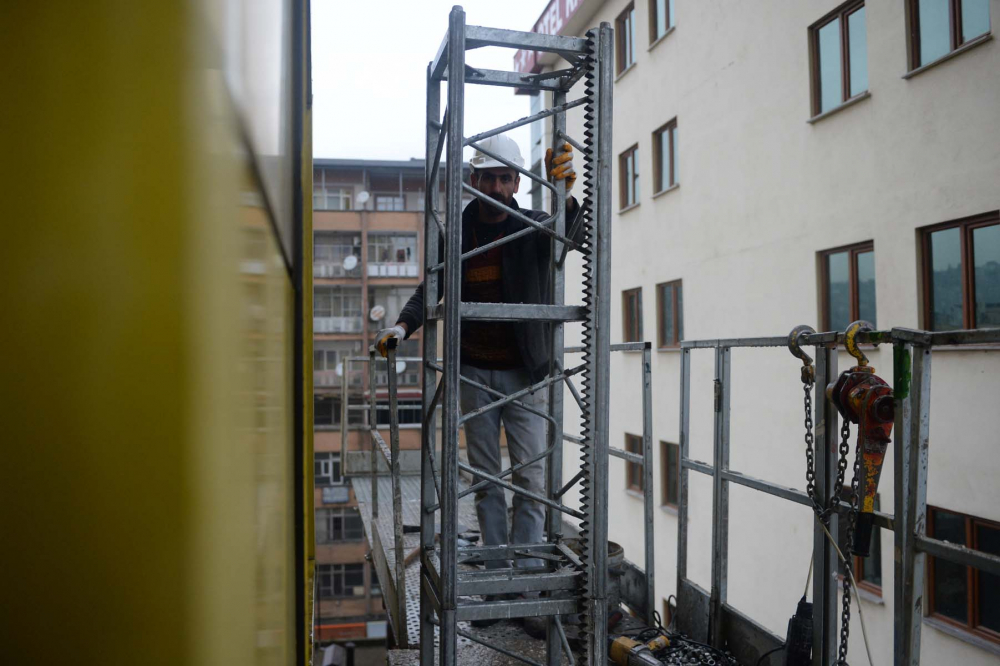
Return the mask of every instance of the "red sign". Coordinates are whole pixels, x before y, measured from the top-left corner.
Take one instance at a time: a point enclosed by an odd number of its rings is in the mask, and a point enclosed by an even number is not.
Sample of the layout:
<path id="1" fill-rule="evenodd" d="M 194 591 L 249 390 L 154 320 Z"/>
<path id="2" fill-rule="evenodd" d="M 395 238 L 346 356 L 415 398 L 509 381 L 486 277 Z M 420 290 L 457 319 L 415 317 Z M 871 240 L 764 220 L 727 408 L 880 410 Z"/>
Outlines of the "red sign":
<path id="1" fill-rule="evenodd" d="M 551 0 L 532 28 L 532 32 L 543 34 L 555 35 L 559 34 L 566 23 L 576 12 L 584 0 Z M 540 68 L 537 64 L 537 51 L 518 50 L 514 57 L 514 70 L 523 73 L 537 73 Z"/>

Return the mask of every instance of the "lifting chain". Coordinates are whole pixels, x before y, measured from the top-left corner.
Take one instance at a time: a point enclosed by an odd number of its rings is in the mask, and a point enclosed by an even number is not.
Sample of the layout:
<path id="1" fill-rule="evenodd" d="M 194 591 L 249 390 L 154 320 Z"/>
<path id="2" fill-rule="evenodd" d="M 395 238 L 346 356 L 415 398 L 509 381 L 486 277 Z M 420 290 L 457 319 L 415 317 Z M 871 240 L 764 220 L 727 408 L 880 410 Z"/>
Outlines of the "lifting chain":
<path id="1" fill-rule="evenodd" d="M 804 364 L 801 375 L 803 386 L 804 421 L 805 431 L 804 438 L 806 453 L 806 492 L 812 503 L 815 516 L 829 531 L 830 517 L 837 509 L 841 498 L 850 448 L 850 427 L 846 419 L 842 422 L 835 483 L 825 507 L 818 499 L 816 490 L 815 445 L 812 392 L 815 386 L 815 372 L 811 358 L 798 348 L 798 338 L 801 334 L 814 332 L 810 327 L 798 327 L 789 335 L 789 347 L 796 356 L 802 359 Z M 860 438 L 855 453 L 850 501 L 847 517 L 846 543 L 843 548 L 845 574 L 843 578 L 843 588 L 840 639 L 837 662 L 838 666 L 847 666 L 847 656 L 850 625 L 851 585 L 853 558 L 854 523 L 857 515 L 861 461 Z"/>

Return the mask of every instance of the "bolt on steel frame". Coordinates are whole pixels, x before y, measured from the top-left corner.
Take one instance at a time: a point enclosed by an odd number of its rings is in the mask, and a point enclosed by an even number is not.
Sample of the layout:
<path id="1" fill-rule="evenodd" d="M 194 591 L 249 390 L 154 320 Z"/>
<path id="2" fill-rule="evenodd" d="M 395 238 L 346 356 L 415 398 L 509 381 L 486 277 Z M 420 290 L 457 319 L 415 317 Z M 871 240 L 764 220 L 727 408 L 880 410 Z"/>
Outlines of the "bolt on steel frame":
<path id="1" fill-rule="evenodd" d="M 729 449 L 731 349 L 755 347 L 786 347 L 788 336 L 766 338 L 745 338 L 681 342 L 680 412 L 680 482 L 677 571 L 678 620 L 681 631 L 720 648 L 727 646 L 742 663 L 755 663 L 762 654 L 783 644 L 783 640 L 727 603 L 729 484 L 733 483 L 810 507 L 813 502 L 805 492 L 758 479 L 729 468 Z M 874 525 L 894 532 L 894 664 L 909 666 L 919 665 L 926 554 L 1000 576 L 1000 557 L 926 537 L 926 500 L 930 407 L 931 355 L 934 345 L 964 345 L 1000 342 L 1000 329 L 935 332 L 896 328 L 859 334 L 858 342 L 893 344 L 894 433 L 894 516 L 876 511 Z M 829 332 L 801 335 L 799 344 L 816 346 L 815 381 L 816 492 L 821 503 L 828 502 L 836 476 L 838 412 L 821 391 L 837 376 L 837 345 L 845 339 L 843 333 Z M 813 666 L 832 666 L 838 662 L 837 552 L 817 519 L 813 533 L 814 572 L 812 582 L 814 617 Z M 713 478 L 712 503 L 711 590 L 706 591 L 687 578 L 688 488 L 690 470 Z M 690 354 L 693 349 L 713 349 L 715 354 L 713 464 L 689 458 L 691 362 Z M 837 534 L 837 513 L 831 515 L 830 534 Z M 848 505 L 841 500 L 839 510 L 846 513 Z"/>
<path id="2" fill-rule="evenodd" d="M 580 38 L 521 32 L 466 25 L 464 11 L 457 6 L 450 12 L 449 29 L 427 74 L 426 192 L 439 192 L 441 155 L 445 154 L 445 219 L 431 196 L 425 198 L 425 304 L 423 421 L 421 467 L 421 551 L 420 664 L 456 664 L 460 620 L 549 616 L 547 663 L 560 664 L 563 653 L 574 663 L 559 615 L 583 614 L 587 664 L 606 663 L 606 612 L 609 311 L 610 278 L 612 30 L 608 23 Z M 524 461 L 496 476 L 459 461 L 459 426 L 482 411 L 460 416 L 460 382 L 472 385 L 498 398 L 483 410 L 514 404 L 545 418 L 548 424 L 547 457 L 547 491 L 544 497 L 507 482 L 503 478 L 535 460 Z M 549 324 L 553 354 L 548 377 L 523 391 L 506 396 L 460 376 L 460 335 L 463 321 L 541 321 Z M 462 261 L 533 232 L 551 237 L 551 304 L 465 303 L 461 302 Z M 474 475 L 474 487 L 490 482 L 547 506 L 546 543 L 459 548 L 457 529 L 460 469 Z M 576 222 L 582 229 L 567 229 L 565 182 L 553 183 L 482 149 L 478 141 L 551 116 L 554 145 L 567 140 L 583 152 L 585 189 Z M 462 183 L 464 147 L 474 147 L 552 191 L 552 215 L 539 223 Z M 553 94 L 553 108 L 469 138 L 464 135 L 465 84 L 505 86 Z M 583 467 L 578 478 L 584 499 L 579 510 L 562 504 L 562 384 L 576 373 L 583 375 Z M 470 68 L 464 63 L 467 49 L 496 46 L 558 53 L 572 65 L 566 70 L 535 75 Z M 462 193 L 504 210 L 526 228 L 462 255 Z M 585 306 L 564 305 L 564 259 L 569 248 L 583 252 Z M 563 324 L 574 320 L 584 322 L 584 360 L 577 368 L 562 368 Z M 459 570 L 459 564 L 520 558 L 542 559 L 544 567 L 475 571 Z M 580 520 L 583 554 L 579 558 L 561 541 L 563 512 Z M 565 135 L 566 111 L 585 105 L 586 137 L 582 144 Z M 544 388 L 548 393 L 548 412 L 528 407 L 517 398 Z M 470 595 L 528 593 L 526 598 L 473 602 Z M 566 94 L 579 79 L 585 78 L 585 96 L 567 103 Z M 439 405 L 442 412 L 440 461 L 435 461 L 437 431 L 434 414 Z M 439 95 L 442 81 L 447 81 L 447 106 L 442 118 Z M 444 328 L 440 363 L 436 363 L 438 327 Z M 435 545 L 435 515 L 440 513 L 441 539 Z M 438 256 L 438 237 L 443 239 L 444 256 Z M 435 629 L 440 634 L 435 656 Z"/>

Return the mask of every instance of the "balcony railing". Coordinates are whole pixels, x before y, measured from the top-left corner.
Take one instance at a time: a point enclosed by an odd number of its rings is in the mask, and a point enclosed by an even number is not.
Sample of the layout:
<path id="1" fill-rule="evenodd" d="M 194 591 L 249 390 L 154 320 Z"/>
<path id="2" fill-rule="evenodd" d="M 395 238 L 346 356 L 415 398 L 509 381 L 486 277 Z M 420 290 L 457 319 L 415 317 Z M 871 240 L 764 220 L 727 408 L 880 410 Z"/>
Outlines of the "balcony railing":
<path id="1" fill-rule="evenodd" d="M 344 277 L 357 278 L 361 278 L 361 266 L 359 265 L 349 271 L 345 269 L 342 263 L 332 262 L 315 262 L 313 266 L 313 273 L 315 278 L 340 278 Z"/>
<path id="2" fill-rule="evenodd" d="M 368 262 L 368 277 L 418 277 L 419 273 L 418 265 L 416 262 L 408 263 L 401 263 L 393 262 L 389 263 L 375 262 Z"/>
<path id="3" fill-rule="evenodd" d="M 342 377 L 334 370 L 326 370 L 322 371 L 314 371 L 314 386 L 319 387 L 339 387 L 342 383 Z M 363 383 L 362 379 L 363 375 L 358 369 L 350 373 L 348 377 L 348 387 L 361 387 Z"/>
<path id="4" fill-rule="evenodd" d="M 362 316 L 357 316 L 345 317 L 342 316 L 338 317 L 314 317 L 314 333 L 362 333 Z"/>

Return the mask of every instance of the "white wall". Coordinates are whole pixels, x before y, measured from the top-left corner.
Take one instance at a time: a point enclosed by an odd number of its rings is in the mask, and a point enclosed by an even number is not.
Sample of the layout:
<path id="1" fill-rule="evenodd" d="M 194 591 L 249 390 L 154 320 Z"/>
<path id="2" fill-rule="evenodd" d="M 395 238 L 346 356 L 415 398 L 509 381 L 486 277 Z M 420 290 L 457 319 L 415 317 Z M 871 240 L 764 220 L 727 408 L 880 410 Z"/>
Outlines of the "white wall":
<path id="1" fill-rule="evenodd" d="M 641 205 L 613 219 L 612 342 L 621 341 L 621 290 L 642 286 L 645 336 L 656 344 L 656 283 L 683 279 L 685 339 L 782 335 L 801 322 L 818 326 L 817 252 L 859 241 L 874 240 L 879 327 L 919 327 L 917 228 L 1000 208 L 1000 44 L 993 40 L 908 80 L 903 2 L 870 2 L 867 7 L 869 98 L 811 125 L 807 27 L 840 3 L 833 2 L 677 0 L 676 31 L 648 52 L 647 0 L 636 0 L 637 64 L 617 81 L 614 92 L 614 155 L 639 142 Z M 928 502 L 950 509 L 1000 521 L 1000 412 L 996 408 L 1000 352 L 943 350 L 934 354 Z M 781 635 L 807 580 L 812 530 L 809 509 L 731 485 L 729 602 Z M 733 351 L 731 469 L 804 490 L 802 394 L 797 361 L 782 349 Z M 659 440 L 678 442 L 679 353 L 653 351 L 655 498 L 660 498 Z M 623 447 L 625 432 L 641 433 L 641 398 L 638 355 L 615 353 L 612 358 L 611 445 Z M 625 546 L 628 559 L 642 563 L 642 500 L 624 492 L 624 462 L 611 458 L 610 537 Z M 689 577 L 709 587 L 711 488 L 708 477 L 691 472 Z M 691 456 L 711 462 L 712 351 L 694 351 L 692 370 Z M 882 534 L 883 601 L 863 603 L 876 663 L 892 663 L 892 535 Z M 652 199 L 652 132 L 676 115 L 679 129 L 679 188 Z M 996 664 L 997 656 L 924 625 L 923 663 Z M 656 509 L 657 601 L 675 592 L 676 518 L 672 512 Z M 628 3 L 620 0 L 600 5 L 588 26 L 613 20 Z M 579 302 L 579 256 L 570 255 L 567 302 Z M 873 364 L 887 381 L 892 381 L 892 352 L 887 349 L 869 353 Z M 891 450 L 881 480 L 882 506 L 891 513 L 892 463 Z M 860 626 L 854 611 L 851 637 L 853 661 L 863 661 Z M 569 113 L 569 134 L 582 140 L 582 109 Z M 579 468 L 574 444 L 566 444 L 565 479 Z M 573 433 L 579 414 L 567 395 L 566 429 Z M 1000 19 L 1000 0 L 990 5 L 994 24 Z M 617 159 L 612 183 L 618 209 Z M 579 329 L 570 326 L 567 345 Z"/>

